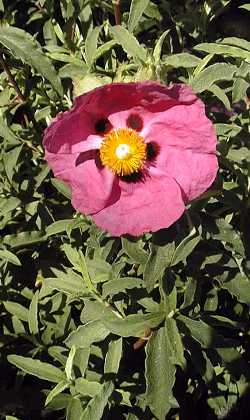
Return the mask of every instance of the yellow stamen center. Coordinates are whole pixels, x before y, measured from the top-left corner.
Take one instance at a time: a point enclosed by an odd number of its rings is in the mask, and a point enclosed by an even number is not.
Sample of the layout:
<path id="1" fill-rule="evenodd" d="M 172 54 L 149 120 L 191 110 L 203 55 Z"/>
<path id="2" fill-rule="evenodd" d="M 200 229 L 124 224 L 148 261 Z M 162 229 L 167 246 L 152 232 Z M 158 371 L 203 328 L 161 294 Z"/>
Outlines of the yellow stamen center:
<path id="1" fill-rule="evenodd" d="M 114 173 L 121 176 L 130 175 L 141 170 L 144 164 L 146 157 L 146 145 L 142 136 L 139 135 L 135 130 L 127 128 L 120 128 L 122 129 L 113 130 L 105 135 L 100 150 L 100 157 L 102 164 L 106 166 Z"/>

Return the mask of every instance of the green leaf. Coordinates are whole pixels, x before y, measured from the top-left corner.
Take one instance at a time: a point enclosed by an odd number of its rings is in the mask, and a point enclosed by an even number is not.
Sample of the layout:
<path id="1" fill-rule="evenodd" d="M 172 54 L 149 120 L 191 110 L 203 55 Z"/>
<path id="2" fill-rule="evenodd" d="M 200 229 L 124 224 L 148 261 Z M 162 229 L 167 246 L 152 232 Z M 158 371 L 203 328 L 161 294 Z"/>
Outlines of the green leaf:
<path id="1" fill-rule="evenodd" d="M 107 335 L 109 334 L 109 330 L 105 327 L 101 321 L 94 321 L 79 327 L 69 335 L 65 342 L 68 347 L 72 347 L 74 345 L 77 347 L 89 347 L 92 343 L 97 342 L 104 340 Z"/>
<path id="2" fill-rule="evenodd" d="M 223 44 L 235 46 L 246 50 L 250 52 L 250 42 L 247 40 L 242 38 L 234 37 L 228 37 L 221 40 L 220 39 L 220 44 Z M 250 56 L 247 57 L 250 58 Z"/>
<path id="3" fill-rule="evenodd" d="M 128 21 L 128 30 L 131 32 L 133 32 L 136 28 L 139 22 L 142 15 L 147 7 L 149 3 L 149 0 L 132 0 L 130 6 L 129 16 Z"/>
<path id="4" fill-rule="evenodd" d="M 65 369 L 66 376 L 68 380 L 69 381 L 73 379 L 72 372 L 73 374 L 73 364 L 76 351 L 76 348 L 73 344 L 72 348 L 71 348 L 66 362 Z"/>
<path id="5" fill-rule="evenodd" d="M 172 363 L 180 366 L 184 371 L 186 367 L 186 361 L 184 355 L 184 347 L 179 331 L 177 327 L 176 322 L 173 318 L 166 318 L 165 323 L 165 332 L 171 353 L 171 359 Z"/>
<path id="6" fill-rule="evenodd" d="M 100 393 L 102 386 L 100 383 L 93 381 L 89 381 L 86 379 L 82 377 L 75 379 L 75 388 L 76 392 L 82 394 L 80 395 L 86 396 L 93 397 Z"/>
<path id="7" fill-rule="evenodd" d="M 29 329 L 31 334 L 38 334 L 39 330 L 38 321 L 38 305 L 39 295 L 39 291 L 36 291 L 33 297 L 32 298 L 29 309 L 28 317 Z"/>
<path id="8" fill-rule="evenodd" d="M 112 393 L 114 388 L 114 386 L 112 382 L 108 382 L 103 384 L 102 388 L 99 394 L 96 395 L 88 404 L 84 411 L 80 420 L 101 420 L 104 409 L 108 402 L 108 400 Z"/>
<path id="9" fill-rule="evenodd" d="M 161 58 L 162 48 L 164 41 L 167 35 L 169 34 L 170 30 L 171 29 L 167 29 L 167 30 L 163 32 L 159 39 L 157 41 L 154 48 L 153 55 L 154 60 L 156 64 L 159 63 L 160 63 Z M 163 64 L 162 62 L 161 64 Z"/>
<path id="10" fill-rule="evenodd" d="M 87 368 L 90 354 L 90 347 L 84 348 L 78 348 L 76 349 L 76 353 L 74 359 L 74 366 L 77 370 L 78 369 L 82 376 L 84 376 Z"/>
<path id="11" fill-rule="evenodd" d="M 200 241 L 201 240 L 201 236 L 195 232 L 194 234 L 193 230 L 188 236 L 183 239 L 181 243 L 177 246 L 173 254 L 170 265 L 173 266 L 177 264 L 182 261 L 185 262 L 186 258 L 189 256 Z"/>
<path id="12" fill-rule="evenodd" d="M 160 420 L 165 420 L 167 414 L 172 407 L 171 400 L 173 397 L 172 390 L 175 380 L 175 373 L 176 369 L 171 359 L 171 348 L 166 333 L 165 327 L 163 327 L 153 333 L 146 347 L 146 369 L 145 374 L 147 387 L 145 397 L 148 405 L 155 416 Z"/>
<path id="13" fill-rule="evenodd" d="M 133 261 L 133 263 L 136 263 L 144 265 L 146 263 L 148 256 L 147 252 L 143 249 L 142 248 L 138 242 L 136 242 L 129 240 L 125 238 L 122 238 L 122 247 L 125 252 Z"/>
<path id="14" fill-rule="evenodd" d="M 116 41 L 112 40 L 109 41 L 99 46 L 94 53 L 93 60 L 92 58 L 93 62 L 94 62 L 101 57 L 107 52 L 113 48 L 116 44 Z"/>
<path id="15" fill-rule="evenodd" d="M 49 403 L 48 404 L 46 408 L 50 410 L 61 410 L 65 409 L 69 406 L 71 399 L 72 401 L 72 396 L 68 394 L 62 392 L 55 396 L 51 402 Z"/>
<path id="16" fill-rule="evenodd" d="M 227 80 L 231 81 L 237 69 L 237 67 L 233 65 L 229 64 L 221 63 L 217 63 L 211 65 L 200 72 L 197 77 L 196 77 L 191 81 L 191 85 L 194 91 L 198 93 L 202 92 L 210 88 L 214 84 L 218 82 L 223 80 Z"/>
<path id="17" fill-rule="evenodd" d="M 249 85 L 248 81 L 247 80 L 248 76 L 250 73 L 250 64 L 246 62 L 242 62 L 240 66 L 237 71 L 233 86 L 232 95 L 232 102 L 234 103 L 239 101 L 246 98 L 246 91 Z"/>
<path id="18" fill-rule="evenodd" d="M 225 220 L 223 219 L 218 219 L 216 220 L 217 232 L 212 234 L 213 239 L 215 239 L 219 240 L 223 243 L 225 243 L 225 247 L 230 250 L 234 254 L 238 254 L 243 257 L 245 256 L 245 252 L 243 243 L 241 238 L 239 234 L 233 226 Z M 244 151 L 242 151 L 242 160 L 244 157 Z"/>
<path id="19" fill-rule="evenodd" d="M 17 234 L 6 235 L 3 240 L 3 243 L 13 248 L 16 248 L 23 247 L 35 244 L 46 240 L 46 235 L 41 231 L 27 231 L 25 232 L 21 232 Z"/>
<path id="20" fill-rule="evenodd" d="M 83 408 L 80 399 L 76 397 L 75 397 L 71 399 L 67 408 L 66 415 L 66 420 L 75 420 L 84 419 L 84 417 L 82 417 L 83 413 Z"/>
<path id="21" fill-rule="evenodd" d="M 45 403 L 45 406 L 49 404 L 55 397 L 61 393 L 66 389 L 69 387 L 69 382 L 64 380 L 63 380 L 57 384 L 50 392 L 47 396 Z"/>
<path id="22" fill-rule="evenodd" d="M 92 321 L 102 320 L 104 315 L 107 310 L 107 308 L 104 302 L 86 300 L 80 316 L 80 319 L 83 324 L 87 324 Z M 108 311 L 110 310 L 109 308 Z"/>
<path id="23" fill-rule="evenodd" d="M 101 258 L 96 257 L 91 260 L 90 259 L 86 259 L 86 264 L 89 275 L 93 283 L 105 282 L 110 280 L 113 276 L 112 266 L 105 261 L 105 260 Z"/>
<path id="24" fill-rule="evenodd" d="M 120 318 L 110 311 L 103 316 L 103 323 L 108 330 L 114 334 L 123 337 L 128 337 L 132 336 L 136 337 L 140 337 L 144 336 L 145 331 L 149 329 L 153 328 L 159 325 L 164 319 L 165 315 L 163 312 L 159 312 L 146 314 L 133 314 L 129 315 L 125 318 Z"/>
<path id="25" fill-rule="evenodd" d="M 93 63 L 97 48 L 97 43 L 101 28 L 99 27 L 95 27 L 94 29 L 88 32 L 85 43 L 85 51 L 86 61 L 89 67 L 91 67 Z"/>
<path id="26" fill-rule="evenodd" d="M 104 298 L 109 295 L 113 295 L 129 289 L 137 288 L 141 288 L 145 285 L 143 280 L 139 278 L 127 277 L 123 277 L 121 278 L 116 278 L 118 279 L 108 281 L 103 284 L 103 296 Z"/>
<path id="27" fill-rule="evenodd" d="M 201 59 L 191 54 L 187 53 L 180 53 L 176 54 L 173 54 L 165 57 L 162 61 L 162 65 L 165 65 L 170 66 L 176 68 L 182 67 L 185 68 L 192 68 L 197 66 L 201 63 Z"/>
<path id="28" fill-rule="evenodd" d="M 66 198 L 70 200 L 71 198 L 71 191 L 69 187 L 62 181 L 58 179 L 54 178 L 52 178 L 51 181 L 52 185 L 58 190 L 58 192 L 65 196 Z"/>
<path id="29" fill-rule="evenodd" d="M 26 373 L 33 375 L 41 379 L 56 383 L 58 383 L 65 379 L 65 375 L 61 370 L 50 364 L 39 361 L 41 360 L 32 359 L 32 358 L 15 355 L 8 355 L 7 358 L 9 362 Z"/>
<path id="30" fill-rule="evenodd" d="M 83 77 L 87 72 L 88 69 L 85 63 L 84 62 L 81 64 L 69 63 L 65 65 L 59 69 L 59 76 L 62 78 L 66 78 L 75 79 Z"/>
<path id="31" fill-rule="evenodd" d="M 5 198 L 2 198 L 0 204 L 0 208 L 1 216 L 3 216 L 17 208 L 20 205 L 21 201 L 17 198 L 13 196 L 3 199 Z"/>
<path id="32" fill-rule="evenodd" d="M 223 365 L 237 378 L 241 375 L 244 375 L 249 381 L 250 373 L 249 364 L 247 363 L 245 359 L 242 355 L 237 349 L 231 346 L 229 347 L 220 347 L 216 349 L 217 352 L 222 360 Z"/>
<path id="33" fill-rule="evenodd" d="M 199 51 L 203 51 L 209 53 L 223 55 L 228 55 L 232 57 L 236 57 L 244 59 L 250 59 L 250 56 L 249 51 L 244 50 L 244 49 L 228 45 L 224 45 L 221 43 L 203 43 L 195 46 L 194 49 L 198 50 Z M 247 41 L 245 41 L 246 43 L 250 45 L 250 43 L 247 43 Z"/>
<path id="34" fill-rule="evenodd" d="M 111 341 L 109 344 L 108 351 L 106 355 L 104 366 L 104 373 L 108 373 L 117 374 L 117 373 L 119 369 L 120 362 L 122 355 L 122 338 L 119 339 L 114 341 Z"/>
<path id="35" fill-rule="evenodd" d="M 5 419 L 6 420 L 19 420 L 21 419 L 10 415 L 7 415 Z M 1 5 L 1 0 L 0 1 L 0 7 Z M 1 7 L 0 9 L 1 11 Z"/>
<path id="36" fill-rule="evenodd" d="M 18 318 L 19 319 L 23 321 L 28 322 L 29 312 L 27 308 L 16 302 L 6 301 L 8 302 L 3 302 L 4 306 L 7 311 L 13 315 L 17 316 Z"/>
<path id="37" fill-rule="evenodd" d="M 234 278 L 228 281 L 223 282 L 219 282 L 222 288 L 227 290 L 230 294 L 234 296 L 241 302 L 246 304 L 250 307 L 250 281 L 240 273 L 238 273 Z"/>
<path id="38" fill-rule="evenodd" d="M 167 244 L 164 246 L 158 246 L 152 243 L 151 245 L 150 254 L 146 263 L 143 277 L 146 285 L 147 291 L 150 292 L 153 290 L 155 283 L 159 280 L 162 275 L 165 268 L 169 266 L 174 250 L 175 245 L 172 243 Z"/>
<path id="39" fill-rule="evenodd" d="M 0 137 L 1 137 L 10 145 L 20 145 L 20 140 L 10 129 L 4 121 L 1 115 L 0 117 Z"/>
<path id="40" fill-rule="evenodd" d="M 212 365 L 210 360 L 206 355 L 205 351 L 203 351 L 199 343 L 196 342 L 192 340 L 189 340 L 187 344 L 187 348 L 186 349 L 190 355 L 194 369 L 203 379 L 207 385 L 211 384 L 215 379 L 215 371 Z"/>
<path id="41" fill-rule="evenodd" d="M 181 306 L 183 309 L 190 306 L 194 303 L 195 296 L 197 288 L 197 283 L 196 279 L 190 277 L 185 285 L 184 296 L 184 300 L 182 305 Z"/>
<path id="42" fill-rule="evenodd" d="M 0 259 L 7 262 L 11 263 L 18 266 L 21 266 L 21 263 L 18 257 L 11 252 L 6 249 L 4 250 L 0 250 Z"/>
<path id="43" fill-rule="evenodd" d="M 51 236 L 59 233 L 67 231 L 72 223 L 76 221 L 73 219 L 62 219 L 64 220 L 59 220 L 54 222 L 46 228 L 46 232 L 47 236 Z"/>
<path id="44" fill-rule="evenodd" d="M 3 156 L 3 161 L 6 173 L 7 176 L 10 182 L 11 182 L 16 170 L 17 161 L 18 161 L 20 154 L 22 150 L 23 145 L 19 145 L 5 153 Z"/>
<path id="45" fill-rule="evenodd" d="M 111 34 L 117 43 L 121 45 L 124 50 L 128 55 L 142 62 L 143 63 L 145 63 L 147 54 L 145 49 L 142 47 L 134 36 L 122 26 L 116 25 L 118 26 L 111 27 L 110 30 Z"/>
<path id="46" fill-rule="evenodd" d="M 6 48 L 10 49 L 14 56 L 19 58 L 31 66 L 46 79 L 49 81 L 59 95 L 63 97 L 63 91 L 61 83 L 59 78 L 52 64 L 48 58 L 43 52 L 38 42 L 33 39 L 33 37 L 22 29 L 14 27 L 1 26 L 0 41 Z"/>
<path id="47" fill-rule="evenodd" d="M 201 320 L 196 320 L 192 319 L 180 314 L 176 315 L 176 321 L 179 329 L 186 335 L 189 335 L 201 344 L 205 348 L 216 348 L 221 346 L 225 344 L 222 336 L 217 333 L 215 329 Z"/>
<path id="48" fill-rule="evenodd" d="M 80 265 L 80 259 L 78 250 L 69 244 L 67 244 L 65 243 L 61 248 L 64 252 L 67 258 L 72 265 L 76 271 L 81 272 L 82 270 L 81 266 Z"/>
<path id="49" fill-rule="evenodd" d="M 238 7 L 241 8 L 242 8 L 248 11 L 250 11 L 250 4 L 246 4 L 248 3 L 245 4 Z"/>
<path id="50" fill-rule="evenodd" d="M 86 295 L 86 288 L 85 288 L 83 283 L 81 277 L 76 275 L 65 275 L 65 273 L 59 278 L 47 278 L 46 281 L 46 286 L 47 286 L 53 290 L 56 290 L 60 292 L 74 296 L 81 296 Z"/>
<path id="51" fill-rule="evenodd" d="M 224 91 L 219 87 L 216 85 L 212 85 L 208 90 L 214 94 L 223 104 L 226 108 L 226 109 L 230 110 L 231 109 L 231 105 L 229 100 L 227 96 Z"/>

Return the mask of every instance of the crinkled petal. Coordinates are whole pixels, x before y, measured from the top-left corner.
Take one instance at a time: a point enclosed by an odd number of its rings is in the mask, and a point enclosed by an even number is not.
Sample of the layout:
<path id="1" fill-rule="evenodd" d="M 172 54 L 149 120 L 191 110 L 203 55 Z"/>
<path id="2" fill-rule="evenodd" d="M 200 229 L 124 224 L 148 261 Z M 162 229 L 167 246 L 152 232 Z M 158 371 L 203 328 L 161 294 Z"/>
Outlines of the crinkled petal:
<path id="1" fill-rule="evenodd" d="M 72 195 L 72 205 L 78 210 L 86 214 L 91 214 L 97 212 L 115 202 L 120 198 L 120 188 L 118 184 L 118 179 L 105 167 L 100 169 L 93 156 L 82 161 L 79 158 L 80 154 L 61 155 L 63 154 L 52 154 L 46 151 L 46 159 L 52 169 L 55 176 L 68 184 L 71 189 Z"/>
<path id="2" fill-rule="evenodd" d="M 162 175 L 158 176 L 147 177 L 144 182 L 138 182 L 135 189 L 127 190 L 122 190 L 120 199 L 113 204 L 105 208 L 101 211 L 93 215 L 94 220 L 98 226 L 115 236 L 119 236 L 125 234 L 129 234 L 137 236 L 150 231 L 156 231 L 162 228 L 166 228 L 175 222 L 182 214 L 185 208 L 182 197 L 181 189 L 174 180 L 167 176 Z"/>
<path id="3" fill-rule="evenodd" d="M 183 105 L 188 106 L 195 106 L 203 110 L 204 107 L 202 103 L 194 93 L 190 87 L 182 84 L 174 84 L 168 87 L 161 85 L 156 82 L 144 82 L 139 84 L 127 84 L 138 90 L 137 102 L 133 104 L 133 101 L 128 103 L 127 109 L 121 106 L 111 112 L 109 116 L 109 120 L 112 124 L 114 128 L 122 128 L 128 126 L 129 117 L 132 115 L 138 115 L 142 122 L 142 129 L 140 130 L 142 135 L 146 135 L 154 121 L 164 122 L 166 112 L 174 107 Z M 130 93 L 128 89 L 123 95 L 124 101 Z M 118 85 L 112 85 L 114 86 L 118 89 Z"/>
<path id="4" fill-rule="evenodd" d="M 147 142 L 156 142 L 166 153 L 169 146 L 184 150 L 189 150 L 202 153 L 215 153 L 216 149 L 216 135 L 211 121 L 206 117 L 203 106 L 199 102 L 189 106 L 180 105 L 172 108 L 164 112 L 160 115 L 152 116 L 151 124 L 147 126 L 147 133 L 145 129 L 144 132 L 145 138 Z"/>
<path id="5" fill-rule="evenodd" d="M 170 107 L 177 103 L 189 103 L 197 100 L 197 96 L 193 92 L 191 88 L 182 84 L 174 84 L 168 87 L 163 85 L 158 82 L 150 81 L 143 81 L 145 82 L 131 83 L 118 83 L 108 84 L 97 88 L 80 96 L 75 99 L 75 107 L 87 109 L 89 113 L 96 113 L 96 109 L 101 114 L 108 116 L 120 111 L 130 109 L 137 106 L 142 106 L 151 112 L 157 112 Z"/>
<path id="6" fill-rule="evenodd" d="M 188 150 L 179 150 L 170 146 L 166 153 L 166 158 L 164 166 L 164 171 L 166 172 L 177 181 L 183 191 L 186 203 L 198 197 L 210 187 L 216 176 L 218 169 L 218 163 L 216 155 L 212 154 L 203 154 Z"/>
<path id="7" fill-rule="evenodd" d="M 95 135 L 96 142 L 99 138 L 96 134 L 94 126 L 94 118 L 88 113 L 82 109 L 75 106 L 70 110 L 58 115 L 57 117 L 49 126 L 45 131 L 43 141 L 45 149 L 52 153 L 60 153 L 67 154 L 81 152 L 83 148 L 92 147 L 91 145 L 84 145 L 84 143 L 90 135 Z M 92 141 L 93 143 L 93 136 Z"/>

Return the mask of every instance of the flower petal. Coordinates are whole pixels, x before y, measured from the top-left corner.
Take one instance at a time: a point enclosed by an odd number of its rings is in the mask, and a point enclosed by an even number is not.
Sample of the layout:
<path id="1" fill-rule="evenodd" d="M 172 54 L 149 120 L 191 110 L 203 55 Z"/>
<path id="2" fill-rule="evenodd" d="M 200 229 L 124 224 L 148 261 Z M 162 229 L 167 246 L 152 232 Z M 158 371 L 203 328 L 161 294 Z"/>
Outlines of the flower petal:
<path id="1" fill-rule="evenodd" d="M 189 202 L 199 196 L 210 187 L 216 176 L 218 168 L 218 162 L 215 154 L 205 154 L 199 153 L 189 150 L 179 150 L 170 146 L 166 152 L 166 159 L 164 167 L 164 171 L 166 172 L 178 182 L 184 194 L 185 202 Z"/>
<path id="2" fill-rule="evenodd" d="M 145 129 L 143 134 L 144 134 L 147 142 L 154 142 L 158 143 L 160 147 L 166 151 L 169 146 L 184 150 L 191 150 L 202 153 L 215 153 L 216 149 L 216 135 L 211 121 L 206 117 L 203 104 L 198 102 L 189 106 L 185 105 L 181 105 L 175 106 L 159 115 L 152 116 L 151 125 L 147 127 L 147 133 Z"/>
<path id="3" fill-rule="evenodd" d="M 52 153 L 61 153 L 65 154 L 76 153 L 82 151 L 83 144 L 88 137 L 95 134 L 94 124 L 94 120 L 88 113 L 81 109 L 77 109 L 74 106 L 72 109 L 60 114 L 50 125 L 45 131 L 43 141 L 46 150 Z M 85 145 L 85 149 L 94 148 L 92 145 Z M 96 140 L 100 136 L 95 136 Z"/>
<path id="4" fill-rule="evenodd" d="M 118 184 L 118 180 L 106 167 L 99 169 L 94 159 L 86 159 L 82 161 L 78 158 L 82 155 L 76 154 L 65 155 L 59 154 L 53 154 L 46 151 L 46 159 L 51 167 L 55 176 L 68 184 L 71 189 L 72 195 L 72 205 L 78 210 L 86 214 L 91 214 L 96 212 L 113 203 L 119 199 L 120 195 L 120 188 Z"/>
<path id="5" fill-rule="evenodd" d="M 162 228 L 166 228 L 176 221 L 182 214 L 185 209 L 182 197 L 181 190 L 176 182 L 168 176 L 157 176 L 149 177 L 143 182 L 136 183 L 136 187 L 130 190 L 122 190 L 120 199 L 113 204 L 105 208 L 101 211 L 93 215 L 94 220 L 98 226 L 115 236 L 119 236 L 125 234 L 129 234 L 137 236 L 150 231 L 156 231 Z"/>

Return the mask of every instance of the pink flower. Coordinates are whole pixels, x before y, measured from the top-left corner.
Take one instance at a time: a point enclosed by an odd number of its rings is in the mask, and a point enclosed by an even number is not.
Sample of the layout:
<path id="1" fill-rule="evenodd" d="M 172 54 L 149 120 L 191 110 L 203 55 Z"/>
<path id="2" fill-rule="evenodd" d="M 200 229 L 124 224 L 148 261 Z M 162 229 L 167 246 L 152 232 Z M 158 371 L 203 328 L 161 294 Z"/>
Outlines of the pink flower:
<path id="1" fill-rule="evenodd" d="M 145 232 L 154 231 L 170 226 L 181 216 L 187 203 L 199 196 L 211 185 L 217 173 L 216 138 L 212 124 L 205 114 L 204 105 L 192 91 L 190 87 L 183 84 L 174 84 L 168 87 L 152 81 L 136 83 L 119 83 L 102 86 L 76 98 L 73 108 L 59 115 L 46 130 L 44 137 L 45 157 L 52 169 L 55 176 L 66 182 L 72 190 L 72 205 L 82 213 L 92 216 L 97 225 L 114 235 L 130 234 L 136 236 Z"/>

